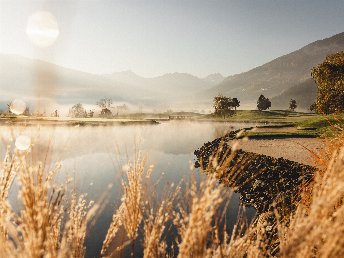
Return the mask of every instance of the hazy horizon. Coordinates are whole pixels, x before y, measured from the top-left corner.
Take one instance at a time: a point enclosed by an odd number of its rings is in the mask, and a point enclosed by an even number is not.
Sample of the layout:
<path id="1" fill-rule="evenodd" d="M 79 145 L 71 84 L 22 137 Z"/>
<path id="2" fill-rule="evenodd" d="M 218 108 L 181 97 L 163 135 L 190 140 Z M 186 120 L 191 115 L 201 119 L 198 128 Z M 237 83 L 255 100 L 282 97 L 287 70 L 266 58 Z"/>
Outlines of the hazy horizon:
<path id="1" fill-rule="evenodd" d="M 106 74 L 130 70 L 143 77 L 149 78 L 169 73 L 187 73 L 202 78 L 210 74 L 217 73 L 227 76 L 244 72 L 304 46 L 314 41 L 342 32 L 344 1 L 331 1 L 325 3 L 321 1 L 273 1 L 269 0 L 259 1 L 172 1 L 168 2 L 154 1 L 40 1 L 6 1 L 0 1 L 0 54 L 13 54 L 49 62 L 68 68 L 94 74 Z M 59 28 L 59 36 L 54 44 L 46 48 L 40 48 L 33 45 L 25 33 L 29 16 L 40 10 L 48 11 L 55 17 Z"/>

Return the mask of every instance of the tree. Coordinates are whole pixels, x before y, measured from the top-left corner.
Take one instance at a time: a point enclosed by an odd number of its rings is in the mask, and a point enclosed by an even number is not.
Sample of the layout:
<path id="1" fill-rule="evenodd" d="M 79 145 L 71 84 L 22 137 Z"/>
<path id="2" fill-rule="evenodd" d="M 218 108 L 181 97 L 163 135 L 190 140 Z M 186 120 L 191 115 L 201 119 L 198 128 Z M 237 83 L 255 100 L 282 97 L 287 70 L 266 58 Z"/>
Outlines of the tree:
<path id="1" fill-rule="evenodd" d="M 112 113 L 110 109 L 113 102 L 112 99 L 108 98 L 102 98 L 104 99 L 100 99 L 96 104 L 101 108 L 100 117 L 107 118 L 108 118 L 112 117 Z"/>
<path id="2" fill-rule="evenodd" d="M 107 108 L 104 108 L 101 110 L 100 117 L 107 118 L 111 118 L 113 116 L 111 110 Z"/>
<path id="3" fill-rule="evenodd" d="M 74 105 L 69 111 L 69 115 L 70 117 L 79 118 L 85 117 L 85 113 L 86 111 L 83 107 L 81 103 L 78 103 Z"/>
<path id="4" fill-rule="evenodd" d="M 230 115 L 232 112 L 232 110 L 231 110 L 233 106 L 232 99 L 224 96 L 220 94 L 218 96 L 214 97 L 213 104 L 213 106 L 215 110 L 215 115 L 220 115 L 224 117 L 225 119 L 226 115 Z"/>
<path id="5" fill-rule="evenodd" d="M 94 110 L 89 110 L 88 117 L 93 118 L 94 114 Z"/>
<path id="6" fill-rule="evenodd" d="M 110 109 L 110 108 L 113 103 L 112 99 L 108 98 L 102 98 L 104 99 L 100 99 L 96 104 L 102 109 Z"/>
<path id="7" fill-rule="evenodd" d="M 236 108 L 240 106 L 240 102 L 237 98 L 233 98 L 232 101 L 232 105 L 235 109 L 236 112 Z"/>
<path id="8" fill-rule="evenodd" d="M 294 111 L 297 107 L 297 105 L 296 101 L 297 100 L 291 99 L 289 103 L 289 109 L 294 112 Z"/>
<path id="9" fill-rule="evenodd" d="M 23 113 L 23 115 L 28 116 L 30 116 L 31 115 L 29 107 L 26 107 Z"/>
<path id="10" fill-rule="evenodd" d="M 269 109 L 271 106 L 271 101 L 263 95 L 260 95 L 260 96 L 257 102 L 257 106 L 258 110 L 262 111 L 263 110 Z"/>
<path id="11" fill-rule="evenodd" d="M 317 89 L 316 110 L 319 113 L 323 113 L 328 114 L 338 112 L 344 112 L 344 52 L 341 52 L 327 56 L 324 62 L 320 64 L 313 68 L 311 74 L 317 85 Z"/>

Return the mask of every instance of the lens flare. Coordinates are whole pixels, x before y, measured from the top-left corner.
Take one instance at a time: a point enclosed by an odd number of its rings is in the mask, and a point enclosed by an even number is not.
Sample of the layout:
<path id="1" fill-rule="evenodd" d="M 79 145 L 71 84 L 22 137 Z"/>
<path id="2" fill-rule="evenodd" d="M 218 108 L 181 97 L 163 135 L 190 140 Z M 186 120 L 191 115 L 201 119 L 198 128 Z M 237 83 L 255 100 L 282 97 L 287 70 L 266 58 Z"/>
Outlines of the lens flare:
<path id="1" fill-rule="evenodd" d="M 11 102 L 10 107 L 10 111 L 15 114 L 18 115 L 22 114 L 24 113 L 26 108 L 26 104 L 23 100 L 17 99 L 15 99 L 15 100 Z"/>
<path id="2" fill-rule="evenodd" d="M 21 135 L 16 138 L 15 145 L 18 150 L 24 151 L 28 150 L 31 144 L 31 140 L 30 137 L 29 137 L 25 135 Z"/>
<path id="3" fill-rule="evenodd" d="M 55 42 L 59 35 L 59 29 L 58 24 L 54 16 L 49 12 L 44 11 L 40 11 L 31 15 L 28 19 L 26 33 L 29 38 L 33 44 L 37 46 L 42 48 L 47 47 L 51 45 Z"/>

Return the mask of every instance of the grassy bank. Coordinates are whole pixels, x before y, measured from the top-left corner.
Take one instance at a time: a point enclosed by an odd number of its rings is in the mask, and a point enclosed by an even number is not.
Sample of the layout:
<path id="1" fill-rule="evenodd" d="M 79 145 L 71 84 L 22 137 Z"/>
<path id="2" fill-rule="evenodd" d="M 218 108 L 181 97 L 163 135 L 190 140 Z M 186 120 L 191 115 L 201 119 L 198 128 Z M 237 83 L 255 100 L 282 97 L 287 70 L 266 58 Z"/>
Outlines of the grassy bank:
<path id="1" fill-rule="evenodd" d="M 225 118 L 212 115 L 214 114 L 205 115 L 201 118 L 217 121 L 223 121 L 244 122 L 277 123 L 294 123 L 308 119 L 314 117 L 318 117 L 318 115 L 311 113 L 292 112 L 288 111 L 280 110 L 262 111 L 256 110 L 238 110 L 232 115 Z"/>
<path id="2" fill-rule="evenodd" d="M 311 130 L 304 130 L 306 131 L 290 132 L 247 132 L 242 134 L 239 138 L 242 138 L 247 137 L 250 139 L 276 139 L 295 138 L 313 138 L 321 136 L 319 132 Z"/>
<path id="3" fill-rule="evenodd" d="M 333 136 L 335 131 L 342 130 L 337 126 L 344 123 L 344 114 L 330 115 L 322 115 L 310 113 L 302 113 L 286 111 L 268 111 L 246 110 L 238 111 L 232 116 L 226 118 L 220 117 L 216 117 L 213 115 L 209 115 L 202 117 L 212 121 L 244 122 L 253 122 L 262 123 L 257 127 L 264 128 L 276 128 L 281 129 L 275 132 L 271 131 L 267 132 L 252 132 L 246 133 L 242 136 L 248 136 L 252 138 L 281 138 L 306 137 Z M 282 127 L 296 127 L 294 132 L 283 131 Z"/>

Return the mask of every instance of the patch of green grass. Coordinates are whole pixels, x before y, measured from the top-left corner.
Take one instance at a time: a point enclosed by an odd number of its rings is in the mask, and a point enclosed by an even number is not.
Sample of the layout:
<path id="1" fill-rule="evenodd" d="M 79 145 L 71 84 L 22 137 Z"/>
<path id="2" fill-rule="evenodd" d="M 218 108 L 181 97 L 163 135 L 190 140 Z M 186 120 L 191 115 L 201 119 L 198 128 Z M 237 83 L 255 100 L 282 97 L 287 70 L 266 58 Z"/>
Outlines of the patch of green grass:
<path id="1" fill-rule="evenodd" d="M 344 114 L 338 114 L 336 115 L 320 115 L 316 117 L 310 118 L 306 120 L 300 122 L 296 124 L 299 128 L 314 128 L 316 132 L 320 135 L 328 137 L 334 136 L 338 131 L 343 130 L 344 126 Z"/>
<path id="2" fill-rule="evenodd" d="M 344 122 L 344 117 L 343 115 L 339 115 L 335 116 L 329 115 L 328 116 L 322 115 L 324 116 L 319 116 L 307 119 L 298 123 L 297 122 L 297 126 L 302 127 L 306 127 L 321 128 L 331 126 L 331 124 L 334 125 L 338 124 L 339 122 Z"/>
<path id="3" fill-rule="evenodd" d="M 247 137 L 251 139 L 267 139 L 286 138 L 314 138 L 319 136 L 319 133 L 316 131 L 300 131 L 296 132 L 248 132 L 243 134 L 240 138 Z"/>
<path id="4" fill-rule="evenodd" d="M 243 122 L 276 123 L 290 123 L 294 124 L 298 122 L 306 120 L 313 117 L 317 117 L 318 115 L 310 113 L 306 113 L 292 112 L 284 110 L 261 111 L 255 110 L 238 110 L 231 116 L 225 118 L 218 116 L 214 116 L 213 114 L 209 115 L 204 115 L 198 119 L 205 119 L 215 121 Z"/>

